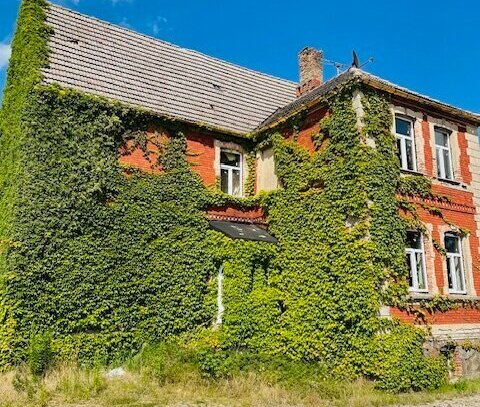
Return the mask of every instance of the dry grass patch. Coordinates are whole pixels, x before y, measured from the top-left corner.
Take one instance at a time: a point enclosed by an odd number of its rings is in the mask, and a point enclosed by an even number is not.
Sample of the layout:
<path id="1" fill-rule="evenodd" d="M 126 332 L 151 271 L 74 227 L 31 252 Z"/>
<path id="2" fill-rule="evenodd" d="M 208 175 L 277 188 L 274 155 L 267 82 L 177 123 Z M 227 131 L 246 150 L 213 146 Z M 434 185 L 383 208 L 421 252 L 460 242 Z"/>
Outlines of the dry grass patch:
<path id="1" fill-rule="evenodd" d="M 49 370 L 42 379 L 32 377 L 25 368 L 0 374 L 0 407 L 54 407 L 67 406 L 84 407 L 111 406 L 140 407 L 167 406 L 207 406 L 218 407 L 223 406 L 242 407 L 246 406 L 265 407 L 291 406 L 320 407 L 375 407 L 396 404 L 413 404 L 448 398 L 480 393 L 480 380 L 460 382 L 454 385 L 448 385 L 434 392 L 391 394 L 374 389 L 372 383 L 365 380 L 360 380 L 350 383 L 335 382 L 330 379 L 311 383 L 308 387 L 303 384 L 298 387 L 270 382 L 262 375 L 253 372 L 238 375 L 228 379 L 209 380 L 189 370 L 183 375 L 178 373 L 173 380 L 168 379 L 157 380 L 148 372 L 141 370 L 128 370 L 123 377 L 107 378 L 105 369 L 95 368 L 81 368 L 71 364 L 63 364 Z"/>

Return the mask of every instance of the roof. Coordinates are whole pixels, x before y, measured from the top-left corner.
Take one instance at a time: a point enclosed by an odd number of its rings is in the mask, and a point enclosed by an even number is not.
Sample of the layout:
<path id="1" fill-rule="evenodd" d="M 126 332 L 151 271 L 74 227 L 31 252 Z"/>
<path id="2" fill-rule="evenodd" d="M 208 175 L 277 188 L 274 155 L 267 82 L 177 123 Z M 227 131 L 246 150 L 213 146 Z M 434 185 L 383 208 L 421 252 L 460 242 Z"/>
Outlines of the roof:
<path id="1" fill-rule="evenodd" d="M 214 129 L 241 134 L 250 132 L 278 108 L 287 104 L 296 98 L 296 83 L 244 68 L 221 60 L 116 26 L 50 3 L 46 12 L 47 22 L 54 30 L 49 43 L 49 66 L 43 70 L 44 83 L 54 83 L 145 108 L 160 115 L 206 125 Z"/>
<path id="2" fill-rule="evenodd" d="M 372 87 L 379 89 L 407 100 L 411 100 L 419 104 L 459 119 L 462 119 L 472 124 L 480 125 L 480 115 L 450 105 L 392 83 L 355 67 L 351 67 L 339 75 L 326 82 L 322 85 L 307 93 L 274 112 L 259 125 L 256 131 L 261 131 L 276 125 L 279 122 L 298 113 L 323 100 L 340 87 L 352 82 L 356 81 L 364 83 Z"/>
<path id="3" fill-rule="evenodd" d="M 323 101 L 338 88 L 353 81 L 358 81 L 455 118 L 480 126 L 480 115 L 463 110 L 412 91 L 353 67 L 299 98 L 296 97 L 296 83 L 258 72 L 153 38 L 76 12 L 50 3 L 46 12 L 48 24 L 54 29 L 49 41 L 49 66 L 43 69 L 43 79 L 46 84 L 56 83 L 62 86 L 76 89 L 147 109 L 155 114 L 209 127 L 209 128 L 242 136 L 247 133 L 263 131 L 290 117 Z"/>

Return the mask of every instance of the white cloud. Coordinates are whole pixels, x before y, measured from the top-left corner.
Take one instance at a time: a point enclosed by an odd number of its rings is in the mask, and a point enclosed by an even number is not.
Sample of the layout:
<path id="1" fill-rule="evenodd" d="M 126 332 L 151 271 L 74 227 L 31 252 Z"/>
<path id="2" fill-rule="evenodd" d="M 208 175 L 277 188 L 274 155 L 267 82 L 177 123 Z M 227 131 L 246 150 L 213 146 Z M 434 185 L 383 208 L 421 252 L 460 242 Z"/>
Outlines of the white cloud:
<path id="1" fill-rule="evenodd" d="M 11 55 L 11 45 L 7 43 L 4 43 L 0 42 L 0 70 L 5 68 L 8 64 L 9 59 Z"/>
<path id="2" fill-rule="evenodd" d="M 66 6 L 70 5 L 68 4 L 78 5 L 80 5 L 79 4 L 81 0 L 53 0 L 60 4 Z M 102 0 L 108 2 L 115 6 L 120 3 L 131 3 L 134 1 L 132 0 Z"/>
<path id="3" fill-rule="evenodd" d="M 127 2 L 129 3 L 133 1 L 134 0 L 109 0 L 112 4 L 112 5 L 116 6 L 115 5 L 122 2 Z"/>
<path id="4" fill-rule="evenodd" d="M 129 23 L 127 18 L 125 17 L 123 17 L 121 21 L 118 23 L 119 25 L 129 29 L 132 29 L 133 28 L 131 24 Z"/>
<path id="5" fill-rule="evenodd" d="M 152 31 L 154 35 L 158 35 L 165 27 L 168 22 L 168 19 L 162 16 L 157 16 L 157 17 L 153 23 L 151 25 Z"/>

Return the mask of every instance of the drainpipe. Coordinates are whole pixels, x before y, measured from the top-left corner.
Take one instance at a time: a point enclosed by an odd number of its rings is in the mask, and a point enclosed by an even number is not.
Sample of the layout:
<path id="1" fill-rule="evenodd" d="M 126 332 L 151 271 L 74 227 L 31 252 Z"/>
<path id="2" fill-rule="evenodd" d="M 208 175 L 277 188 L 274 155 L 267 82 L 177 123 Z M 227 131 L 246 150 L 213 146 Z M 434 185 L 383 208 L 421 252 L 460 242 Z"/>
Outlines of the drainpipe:
<path id="1" fill-rule="evenodd" d="M 224 311 L 223 296 L 223 282 L 224 278 L 223 273 L 223 264 L 222 264 L 219 269 L 217 279 L 217 313 L 215 323 L 214 325 L 217 329 L 222 323 L 222 319 Z"/>

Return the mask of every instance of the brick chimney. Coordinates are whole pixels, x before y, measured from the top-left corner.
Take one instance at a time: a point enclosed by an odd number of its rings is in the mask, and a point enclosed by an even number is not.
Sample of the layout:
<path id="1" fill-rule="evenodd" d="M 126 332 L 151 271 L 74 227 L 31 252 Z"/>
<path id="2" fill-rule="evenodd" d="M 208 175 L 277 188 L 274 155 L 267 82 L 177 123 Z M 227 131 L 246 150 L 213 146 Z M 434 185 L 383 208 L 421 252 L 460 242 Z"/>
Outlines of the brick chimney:
<path id="1" fill-rule="evenodd" d="M 323 51 L 311 47 L 307 47 L 300 51 L 299 56 L 300 82 L 297 88 L 297 96 L 300 96 L 323 84 Z"/>

